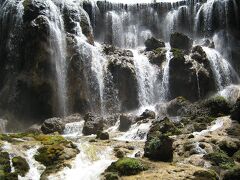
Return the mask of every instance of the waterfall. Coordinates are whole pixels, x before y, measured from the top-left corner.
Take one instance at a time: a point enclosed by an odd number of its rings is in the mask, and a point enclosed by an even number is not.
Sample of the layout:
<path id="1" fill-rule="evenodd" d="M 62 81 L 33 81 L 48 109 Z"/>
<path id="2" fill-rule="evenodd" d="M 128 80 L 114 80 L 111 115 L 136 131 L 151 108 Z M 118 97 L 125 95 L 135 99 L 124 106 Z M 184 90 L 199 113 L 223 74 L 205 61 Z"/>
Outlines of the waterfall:
<path id="1" fill-rule="evenodd" d="M 216 83 L 218 90 L 222 90 L 224 87 L 228 85 L 232 82 L 231 75 L 232 74 L 231 71 L 233 69 L 227 60 L 222 57 L 219 52 L 214 49 L 209 48 L 207 47 L 203 47 L 203 50 L 206 52 L 208 60 L 209 60 L 211 68 L 213 72 Z"/>
<path id="2" fill-rule="evenodd" d="M 169 43 L 164 44 L 166 45 L 167 52 L 166 53 L 166 60 L 165 64 L 163 68 L 163 74 L 161 86 L 161 92 L 160 96 L 162 101 L 166 101 L 168 99 L 169 93 L 169 70 L 170 60 L 172 59 L 172 55 L 171 48 Z"/>
<path id="3" fill-rule="evenodd" d="M 158 68 L 151 64 L 148 59 L 145 55 L 139 53 L 138 50 L 132 50 L 134 59 L 134 64 L 136 69 L 136 73 L 137 77 L 139 93 L 138 92 L 139 100 L 141 106 L 146 106 L 154 103 L 157 101 L 156 97 L 158 88 L 157 87 L 158 81 L 157 83 L 159 73 Z"/>
<path id="4" fill-rule="evenodd" d="M 66 115 L 68 111 L 67 107 L 68 107 L 67 101 L 66 76 L 67 67 L 66 56 L 66 40 L 64 26 L 62 15 L 59 11 L 58 7 L 50 0 L 47 0 L 51 13 L 52 16 L 49 19 L 50 36 L 49 40 L 50 42 L 50 46 L 52 50 L 52 54 L 51 59 L 55 62 L 55 66 L 57 79 L 58 88 L 57 90 L 58 94 L 59 106 L 59 114 L 64 115 Z"/>

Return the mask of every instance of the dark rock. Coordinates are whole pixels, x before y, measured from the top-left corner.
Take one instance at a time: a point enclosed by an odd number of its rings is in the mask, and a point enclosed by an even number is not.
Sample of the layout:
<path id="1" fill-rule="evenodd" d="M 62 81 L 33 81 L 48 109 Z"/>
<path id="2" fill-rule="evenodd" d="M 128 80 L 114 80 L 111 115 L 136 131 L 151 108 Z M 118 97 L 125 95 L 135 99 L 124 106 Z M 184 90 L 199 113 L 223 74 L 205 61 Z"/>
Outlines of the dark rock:
<path id="1" fill-rule="evenodd" d="M 106 108 L 110 110 L 114 108 L 115 106 L 115 113 L 120 107 L 120 111 L 123 112 L 135 109 L 139 106 L 138 93 L 138 86 L 137 81 L 136 72 L 133 60 L 133 58 L 131 57 L 126 56 L 118 55 L 120 53 L 107 56 L 109 60 L 108 69 L 110 77 L 108 78 L 112 78 L 112 82 L 108 85 L 109 84 L 106 85 L 110 88 L 114 88 L 109 93 L 111 94 L 108 99 L 106 99 Z M 112 93 L 116 92 L 117 91 L 117 95 Z M 117 97 L 117 101 L 116 103 L 116 99 Z"/>
<path id="2" fill-rule="evenodd" d="M 119 149 L 115 152 L 115 156 L 118 158 L 123 158 L 125 156 L 125 152 L 120 149 Z"/>
<path id="3" fill-rule="evenodd" d="M 84 118 L 85 121 L 82 133 L 85 135 L 97 134 L 98 131 L 103 131 L 104 123 L 104 122 L 103 118 L 96 115 L 94 115 L 90 113 L 89 113 L 85 115 Z"/>
<path id="4" fill-rule="evenodd" d="M 184 50 L 188 52 L 191 48 L 193 44 L 193 40 L 191 39 L 187 36 L 181 33 L 176 32 L 172 34 L 171 35 L 170 40 L 170 44 L 172 48 L 175 48 Z"/>
<path id="5" fill-rule="evenodd" d="M 109 133 L 108 132 L 104 132 L 101 131 L 97 132 L 97 137 L 95 138 L 102 140 L 108 140 L 109 138 Z"/>
<path id="6" fill-rule="evenodd" d="M 155 119 L 156 115 L 155 112 L 147 109 L 140 115 L 141 116 L 136 119 L 138 120 L 151 119 Z"/>
<path id="7" fill-rule="evenodd" d="M 142 156 L 141 155 L 141 152 L 139 151 L 133 156 L 138 157 Z"/>
<path id="8" fill-rule="evenodd" d="M 108 173 L 104 173 L 104 180 L 120 180 L 120 178 L 117 173 L 111 172 L 106 172 Z"/>
<path id="9" fill-rule="evenodd" d="M 41 131 L 45 134 L 48 134 L 56 132 L 61 133 L 59 134 L 63 133 L 65 127 L 63 123 L 62 124 L 62 119 L 60 118 L 50 118 L 52 119 L 48 119 L 44 121 L 41 127 Z"/>
<path id="10" fill-rule="evenodd" d="M 223 180 L 239 180 L 240 178 L 240 168 L 234 168 L 228 171 L 224 174 Z"/>
<path id="11" fill-rule="evenodd" d="M 240 98 L 238 98 L 232 110 L 231 111 L 231 119 L 236 120 L 239 122 L 240 122 Z"/>
<path id="12" fill-rule="evenodd" d="M 121 131 L 125 132 L 129 130 L 133 121 L 133 118 L 129 115 L 122 114 L 121 116 L 120 114 L 120 120 L 119 131 Z"/>
<path id="13" fill-rule="evenodd" d="M 30 168 L 26 160 L 26 159 L 23 158 L 19 156 L 16 157 L 15 156 L 12 160 L 13 166 L 15 168 L 15 172 L 23 177 L 24 177 L 29 170 Z"/>
<path id="14" fill-rule="evenodd" d="M 167 97 L 173 99 L 177 97 L 182 96 L 187 99 L 191 101 L 195 101 L 202 97 L 206 97 L 211 92 L 215 90 L 216 88 L 214 83 L 214 77 L 210 71 L 201 65 L 200 64 L 196 65 L 197 62 L 192 61 L 190 60 L 186 60 L 186 59 L 182 50 L 178 49 L 172 49 L 172 58 L 170 61 L 169 68 L 169 93 L 170 97 Z M 198 66 L 202 68 L 193 68 L 196 66 L 197 67 Z"/>
<path id="15" fill-rule="evenodd" d="M 240 150 L 238 150 L 238 151 L 234 153 L 233 158 L 236 162 L 240 163 Z"/>
<path id="16" fill-rule="evenodd" d="M 146 51 L 150 51 L 163 47 L 165 47 L 165 43 L 162 41 L 155 39 L 157 38 L 151 37 L 153 38 L 148 39 L 145 41 Z"/>

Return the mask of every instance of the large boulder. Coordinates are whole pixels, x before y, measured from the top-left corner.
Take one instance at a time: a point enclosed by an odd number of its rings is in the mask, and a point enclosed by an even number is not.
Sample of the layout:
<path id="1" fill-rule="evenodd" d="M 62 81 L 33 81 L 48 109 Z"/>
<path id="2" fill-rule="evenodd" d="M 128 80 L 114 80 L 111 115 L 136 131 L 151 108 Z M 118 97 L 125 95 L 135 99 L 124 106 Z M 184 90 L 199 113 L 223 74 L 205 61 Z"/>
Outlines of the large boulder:
<path id="1" fill-rule="evenodd" d="M 132 55 L 130 52 L 124 50 L 118 49 L 116 49 L 113 53 L 112 55 L 108 55 L 107 57 L 109 61 L 109 63 L 107 67 L 109 75 L 110 76 L 105 79 L 107 82 L 105 83 L 106 89 L 106 90 L 111 89 L 111 91 L 106 91 L 107 95 L 108 95 L 106 101 L 106 108 L 111 110 L 116 106 L 115 110 L 119 109 L 122 112 L 131 110 L 135 109 L 139 106 L 138 95 L 138 86 L 137 81 L 136 72 Z M 111 82 L 109 82 L 109 79 L 111 79 Z M 118 93 L 113 93 L 116 92 Z"/>
<path id="2" fill-rule="evenodd" d="M 179 134 L 179 131 L 173 123 L 167 118 L 166 118 L 161 121 L 157 121 L 153 123 L 148 133 L 147 138 L 144 149 L 144 156 L 149 158 L 149 159 L 161 161 L 172 161 L 173 157 L 173 139 L 168 136 L 170 135 Z"/>
<path id="3" fill-rule="evenodd" d="M 178 116 L 184 114 L 185 114 L 186 109 L 189 104 L 189 100 L 188 102 L 184 97 L 178 97 L 170 101 L 167 105 L 167 114 L 170 116 Z"/>
<path id="4" fill-rule="evenodd" d="M 52 118 L 45 120 L 42 125 L 41 127 L 41 131 L 45 134 L 50 134 L 56 132 L 61 133 L 59 134 L 63 133 L 65 126 L 63 122 L 62 124 L 62 119 L 60 118 Z"/>
<path id="5" fill-rule="evenodd" d="M 156 117 L 156 113 L 153 111 L 147 109 L 136 119 L 138 120 L 151 119 L 155 119 Z"/>
<path id="6" fill-rule="evenodd" d="M 133 122 L 133 117 L 129 115 L 123 114 L 119 116 L 121 117 L 120 118 L 119 131 L 125 132 L 129 130 Z"/>
<path id="7" fill-rule="evenodd" d="M 86 114 L 84 118 L 85 122 L 83 128 L 82 133 L 85 135 L 97 134 L 99 132 L 103 131 L 104 126 L 104 122 L 103 118 L 93 114 L 89 113 L 87 114 Z"/>
<path id="8" fill-rule="evenodd" d="M 171 33 L 170 40 L 170 44 L 172 48 L 182 49 L 183 50 L 188 52 L 192 47 L 193 43 L 193 40 L 191 39 L 187 36 L 181 33 L 176 32 L 172 34 Z"/>
<path id="9" fill-rule="evenodd" d="M 149 51 L 145 52 L 145 53 L 148 58 L 150 62 L 150 63 L 154 64 L 160 67 L 161 67 L 162 64 L 165 60 L 166 62 L 166 52 L 167 52 L 166 48 L 158 48 L 152 51 Z"/>
<path id="10" fill-rule="evenodd" d="M 239 180 L 240 178 L 240 168 L 239 167 L 235 167 L 237 168 L 234 168 L 226 172 L 223 177 L 223 180 Z"/>
<path id="11" fill-rule="evenodd" d="M 165 47 L 165 43 L 164 42 L 157 39 L 153 37 L 152 37 L 148 39 L 147 39 L 144 44 L 145 44 L 146 48 L 146 51 L 150 51 L 155 50 L 159 48 Z"/>

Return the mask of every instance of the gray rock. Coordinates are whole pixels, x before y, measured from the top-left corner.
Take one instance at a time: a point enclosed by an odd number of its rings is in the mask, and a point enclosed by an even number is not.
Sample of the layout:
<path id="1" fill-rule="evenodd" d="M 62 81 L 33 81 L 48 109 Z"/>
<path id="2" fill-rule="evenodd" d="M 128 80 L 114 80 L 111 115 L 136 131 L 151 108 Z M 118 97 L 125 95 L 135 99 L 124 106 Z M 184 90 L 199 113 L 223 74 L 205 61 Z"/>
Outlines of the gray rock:
<path id="1" fill-rule="evenodd" d="M 52 118 L 45 120 L 42 125 L 41 127 L 41 131 L 45 134 L 50 134 L 56 132 L 61 133 L 59 134 L 63 133 L 65 127 L 63 123 L 62 124 L 62 119 L 60 118 Z"/>

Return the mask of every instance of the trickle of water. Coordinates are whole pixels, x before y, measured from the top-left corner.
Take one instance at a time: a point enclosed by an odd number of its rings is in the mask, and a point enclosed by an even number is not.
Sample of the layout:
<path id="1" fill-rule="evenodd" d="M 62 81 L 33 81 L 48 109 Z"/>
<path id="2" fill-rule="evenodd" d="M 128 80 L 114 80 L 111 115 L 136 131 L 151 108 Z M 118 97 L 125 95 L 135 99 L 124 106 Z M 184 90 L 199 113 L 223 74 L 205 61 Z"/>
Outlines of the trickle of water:
<path id="1" fill-rule="evenodd" d="M 163 69 L 163 74 L 161 88 L 161 92 L 160 96 L 162 101 L 166 101 L 168 99 L 169 93 L 169 72 L 170 68 L 169 70 L 170 60 L 171 60 L 173 55 L 172 56 L 171 48 L 169 43 L 164 44 L 166 45 L 167 52 L 166 53 L 166 62 Z"/>

